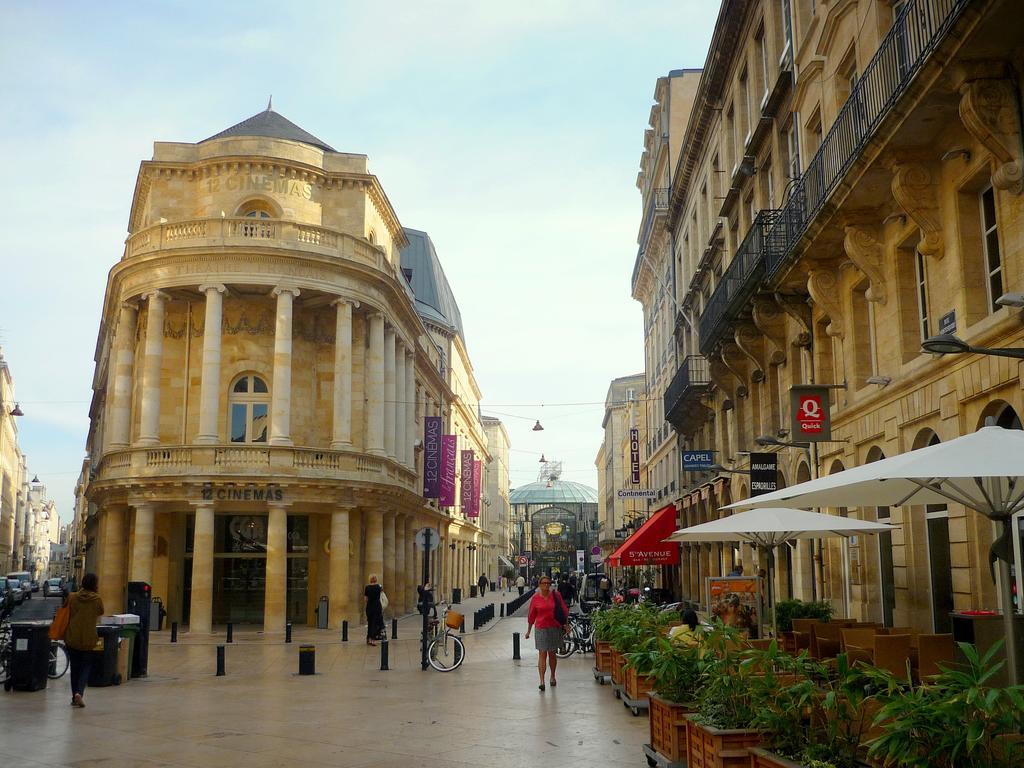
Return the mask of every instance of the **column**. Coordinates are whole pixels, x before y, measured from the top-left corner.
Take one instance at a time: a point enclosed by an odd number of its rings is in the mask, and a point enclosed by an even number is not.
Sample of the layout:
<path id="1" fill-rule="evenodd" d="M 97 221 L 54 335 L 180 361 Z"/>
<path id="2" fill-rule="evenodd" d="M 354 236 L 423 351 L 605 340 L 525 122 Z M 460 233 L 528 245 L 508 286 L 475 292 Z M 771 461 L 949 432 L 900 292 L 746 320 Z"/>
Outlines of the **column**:
<path id="1" fill-rule="evenodd" d="M 406 515 L 395 515 L 395 530 L 394 587 L 391 598 L 394 603 L 394 615 L 403 615 L 407 610 L 406 551 Z"/>
<path id="2" fill-rule="evenodd" d="M 111 437 L 109 443 L 111 449 L 125 448 L 129 446 L 131 427 L 131 404 L 133 388 L 135 340 L 138 310 L 135 305 L 125 302 L 121 304 L 115 336 L 108 364 L 115 367 L 113 392 L 108 394 L 110 411 L 109 420 Z"/>
<path id="3" fill-rule="evenodd" d="M 273 289 L 272 294 L 277 297 L 271 417 L 270 443 L 276 445 L 291 445 L 290 427 L 292 341 L 292 322 L 294 298 L 300 294 L 298 288 L 277 286 Z"/>
<path id="4" fill-rule="evenodd" d="M 366 573 L 362 581 L 367 584 L 371 575 L 376 575 L 379 581 L 383 579 L 384 563 L 384 540 L 383 536 L 384 522 L 382 513 L 376 510 L 363 510 L 366 534 L 365 543 L 365 561 Z"/>
<path id="5" fill-rule="evenodd" d="M 384 372 L 384 345 L 385 335 L 383 314 L 375 312 L 368 315 L 369 346 L 367 360 L 367 390 L 366 394 L 367 412 L 367 423 L 365 447 L 367 453 L 374 455 L 384 455 L 384 423 L 383 416 Z"/>
<path id="6" fill-rule="evenodd" d="M 214 546 L 214 506 L 212 502 L 196 504 L 194 530 L 189 631 L 193 634 L 210 634 L 212 630 L 212 597 Z"/>
<path id="7" fill-rule="evenodd" d="M 264 633 L 284 633 L 286 620 L 287 554 L 287 513 L 285 505 L 273 503 L 268 506 L 267 544 L 264 613 Z"/>
<path id="8" fill-rule="evenodd" d="M 405 389 L 406 383 L 405 360 L 406 362 L 405 344 L 398 340 L 396 344 L 395 369 L 395 420 L 396 442 L 395 457 L 400 464 L 406 464 L 407 430 L 407 399 Z"/>
<path id="9" fill-rule="evenodd" d="M 155 506 L 152 502 L 139 501 L 134 503 L 135 516 L 134 523 L 134 530 L 132 538 L 130 581 L 141 581 L 152 585 Z"/>
<path id="10" fill-rule="evenodd" d="M 421 574 L 417 575 L 414 542 L 414 538 L 417 528 L 413 516 L 409 515 L 405 519 L 405 530 L 404 534 L 405 550 L 405 603 L 407 612 L 415 611 L 416 593 L 415 586 L 419 583 Z"/>
<path id="11" fill-rule="evenodd" d="M 423 438 L 417 432 L 416 428 L 417 408 L 417 393 L 415 381 L 415 356 L 411 351 L 407 351 L 405 370 L 406 377 L 405 388 L 407 407 L 406 405 L 407 434 L 405 462 L 408 467 L 415 471 L 416 464 L 413 444 L 417 437 Z"/>
<path id="12" fill-rule="evenodd" d="M 142 446 L 150 446 L 159 444 L 160 387 L 166 295 L 159 291 L 155 291 L 147 295 L 148 305 L 142 381 L 142 398 L 139 437 L 135 444 Z"/>
<path id="13" fill-rule="evenodd" d="M 382 531 L 383 553 L 383 574 L 379 576 L 390 599 L 396 592 L 395 557 L 395 513 L 383 513 Z"/>
<path id="14" fill-rule="evenodd" d="M 352 424 L 352 310 L 359 303 L 346 299 L 339 299 L 332 303 L 336 306 L 336 330 L 333 401 L 333 427 L 331 448 L 337 450 L 352 448 L 351 428 Z"/>
<path id="15" fill-rule="evenodd" d="M 111 506 L 104 510 L 104 523 L 102 540 L 102 568 L 99 581 L 99 592 L 107 614 L 123 613 L 125 603 L 125 513 L 123 508 Z"/>
<path id="16" fill-rule="evenodd" d="M 383 354 L 384 366 L 384 394 L 383 398 L 384 412 L 384 445 L 386 456 L 395 459 L 395 439 L 396 391 L 396 339 L 393 327 L 386 327 L 384 334 L 384 350 Z"/>
<path id="17" fill-rule="evenodd" d="M 223 296 L 227 289 L 221 284 L 205 284 L 199 286 L 199 290 L 205 294 L 205 314 L 203 340 L 202 370 L 199 412 L 199 429 L 195 440 L 195 444 L 213 444 L 219 442 L 218 420 L 221 384 L 221 349 Z"/>
<path id="18" fill-rule="evenodd" d="M 342 621 L 349 618 L 350 562 L 350 522 L 348 509 L 338 509 L 333 512 L 331 517 L 328 596 L 329 600 L 329 620 L 331 629 L 340 628 Z"/>

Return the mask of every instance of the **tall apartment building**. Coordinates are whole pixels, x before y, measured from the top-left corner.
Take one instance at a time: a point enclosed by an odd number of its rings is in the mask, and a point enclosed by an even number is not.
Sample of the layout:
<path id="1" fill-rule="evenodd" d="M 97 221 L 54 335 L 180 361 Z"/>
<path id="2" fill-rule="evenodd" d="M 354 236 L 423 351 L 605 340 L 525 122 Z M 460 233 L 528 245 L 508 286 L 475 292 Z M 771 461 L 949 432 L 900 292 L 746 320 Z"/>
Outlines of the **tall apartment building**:
<path id="1" fill-rule="evenodd" d="M 1019 429 L 1022 399 L 1019 369 L 1004 358 L 969 354 L 941 357 L 922 352 L 921 341 L 940 332 L 955 333 L 974 346 L 1021 346 L 1024 335 L 1012 293 L 1024 291 L 1022 251 L 1020 81 L 1018 4 L 1004 0 L 927 0 L 820 2 L 809 0 L 723 1 L 672 181 L 665 219 L 674 244 L 677 367 L 663 393 L 665 414 L 685 447 L 715 450 L 721 466 L 742 472 L 749 467 L 748 451 L 778 450 L 780 487 L 938 442 L 975 430 L 989 419 Z M 831 599 L 837 614 L 946 632 L 951 609 L 997 608 L 997 595 L 986 564 L 993 526 L 973 511 L 953 505 L 826 510 L 899 525 L 894 534 L 787 549 L 779 560 L 776 595 Z M 790 386 L 811 383 L 832 385 L 831 421 L 834 441 L 807 449 L 761 445 L 788 441 Z M 718 517 L 720 506 L 749 495 L 749 480 L 741 474 L 693 474 L 681 505 L 686 525 Z M 727 545 L 684 546 L 684 596 L 701 600 L 703 577 L 725 572 L 740 553 Z M 1015 542 L 1018 580 L 1021 576 L 1021 542 Z"/>
<path id="2" fill-rule="evenodd" d="M 490 538 L 486 543 L 485 558 L 481 560 L 482 572 L 495 580 L 503 574 L 512 573 L 517 567 L 512 559 L 515 552 L 512 537 L 510 494 L 510 439 L 504 424 L 498 418 L 483 416 L 482 422 L 487 440 L 488 460 L 484 470 L 484 492 L 480 526 Z"/>
<path id="3" fill-rule="evenodd" d="M 8 364 L 0 349 L 0 569 L 5 573 L 11 570 L 20 570 L 22 565 L 22 554 L 19 544 L 18 518 L 24 515 L 23 508 L 25 501 L 25 460 L 19 446 L 16 419 L 22 413 L 15 399 L 13 378 Z"/>

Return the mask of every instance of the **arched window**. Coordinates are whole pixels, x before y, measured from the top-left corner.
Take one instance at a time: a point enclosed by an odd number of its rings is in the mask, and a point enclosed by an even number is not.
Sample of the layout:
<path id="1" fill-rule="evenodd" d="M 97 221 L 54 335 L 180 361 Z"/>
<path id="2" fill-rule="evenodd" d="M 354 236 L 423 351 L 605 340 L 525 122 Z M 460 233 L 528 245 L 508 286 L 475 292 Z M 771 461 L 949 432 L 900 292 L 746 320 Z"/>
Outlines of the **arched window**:
<path id="1" fill-rule="evenodd" d="M 237 215 L 243 217 L 262 219 L 276 218 L 275 212 L 264 200 L 252 200 L 244 202 L 239 208 Z"/>
<path id="2" fill-rule="evenodd" d="M 251 222 L 240 223 L 240 234 L 245 237 L 256 238 L 269 238 L 274 236 L 274 225 L 263 220 L 280 218 L 279 214 L 266 201 L 255 199 L 244 202 L 238 209 L 237 215 L 241 217 L 255 220 Z"/>
<path id="3" fill-rule="evenodd" d="M 232 443 L 265 443 L 267 439 L 269 404 L 269 392 L 265 380 L 256 375 L 244 374 L 235 380 L 229 393 L 230 439 Z"/>

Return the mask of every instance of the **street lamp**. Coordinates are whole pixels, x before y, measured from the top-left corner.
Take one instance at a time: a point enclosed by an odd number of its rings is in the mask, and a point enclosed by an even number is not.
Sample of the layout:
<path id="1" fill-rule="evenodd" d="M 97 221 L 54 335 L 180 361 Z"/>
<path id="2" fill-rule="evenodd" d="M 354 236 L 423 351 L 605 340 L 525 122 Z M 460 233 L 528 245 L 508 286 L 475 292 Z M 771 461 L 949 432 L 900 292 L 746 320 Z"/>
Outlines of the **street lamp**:
<path id="1" fill-rule="evenodd" d="M 1024 359 L 1024 349 L 974 347 L 953 334 L 941 334 L 931 337 L 922 342 L 921 347 L 924 352 L 943 355 L 948 354 L 976 353 L 985 355 L 1005 357 L 1019 359 Z"/>
<path id="2" fill-rule="evenodd" d="M 790 447 L 794 447 L 806 449 L 810 447 L 809 442 L 802 442 L 798 441 L 786 442 L 782 441 L 775 437 L 768 435 L 763 435 L 755 438 L 754 443 L 761 447 L 773 446 Z"/>

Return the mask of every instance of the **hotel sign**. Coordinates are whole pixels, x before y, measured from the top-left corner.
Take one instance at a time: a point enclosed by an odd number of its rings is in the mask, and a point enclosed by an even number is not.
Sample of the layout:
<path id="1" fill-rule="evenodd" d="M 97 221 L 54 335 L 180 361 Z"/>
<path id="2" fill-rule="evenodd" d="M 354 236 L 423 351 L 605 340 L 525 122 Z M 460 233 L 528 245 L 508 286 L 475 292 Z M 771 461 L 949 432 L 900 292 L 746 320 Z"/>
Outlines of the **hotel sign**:
<path id="1" fill-rule="evenodd" d="M 277 485 L 271 484 L 263 485 L 251 484 L 243 486 L 235 485 L 216 485 L 212 483 L 205 483 L 201 490 L 201 501 L 284 501 L 284 489 Z"/>
<path id="2" fill-rule="evenodd" d="M 640 484 L 640 459 L 639 436 L 638 428 L 630 428 L 629 434 L 630 446 L 630 482 L 636 484 Z"/>

